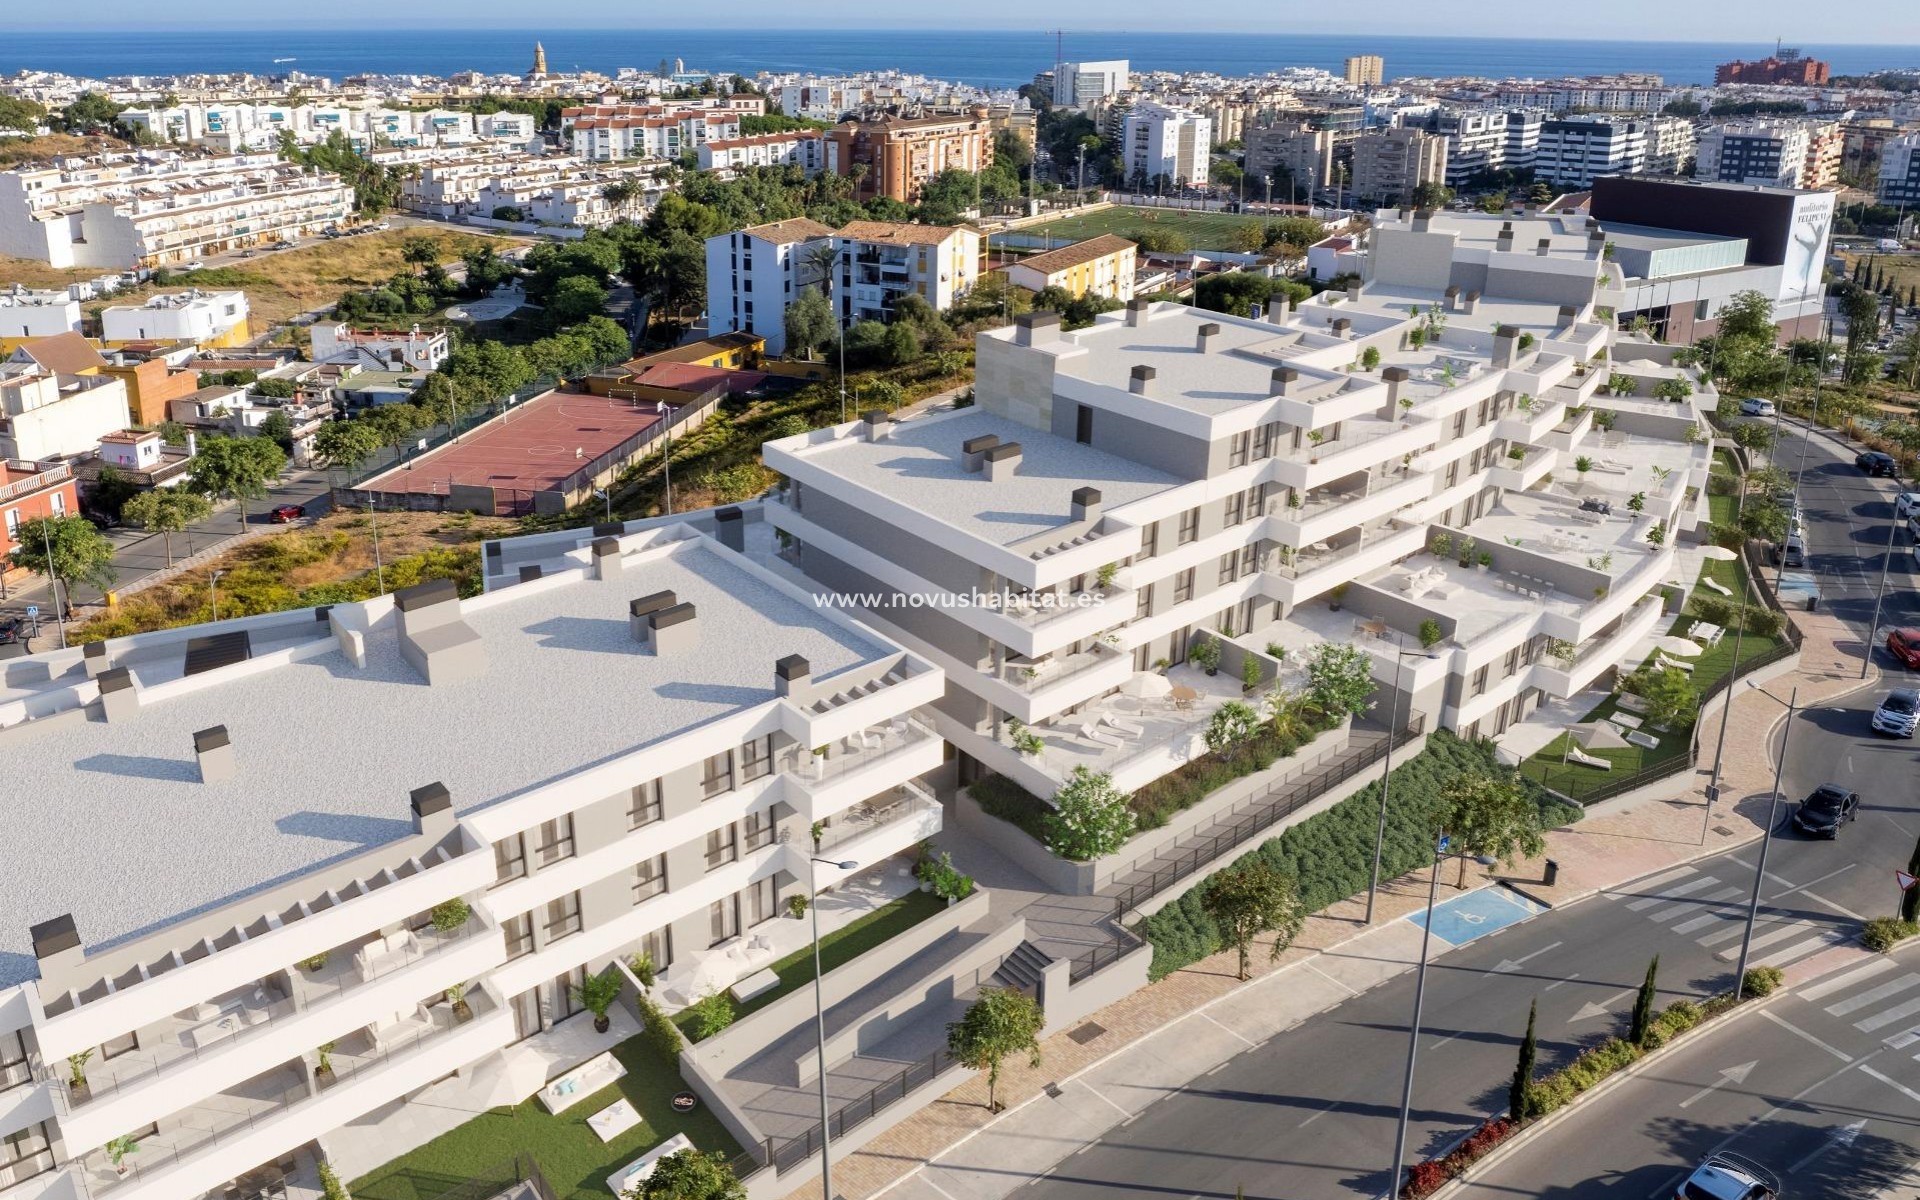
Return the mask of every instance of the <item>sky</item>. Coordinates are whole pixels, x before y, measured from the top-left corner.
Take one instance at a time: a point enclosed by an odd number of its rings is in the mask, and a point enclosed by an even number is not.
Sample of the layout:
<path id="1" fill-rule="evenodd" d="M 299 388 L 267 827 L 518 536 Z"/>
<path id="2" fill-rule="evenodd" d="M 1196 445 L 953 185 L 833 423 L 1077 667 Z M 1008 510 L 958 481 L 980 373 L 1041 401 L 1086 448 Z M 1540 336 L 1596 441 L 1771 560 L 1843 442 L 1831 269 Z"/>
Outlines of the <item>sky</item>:
<path id="1" fill-rule="evenodd" d="M 1057 0 L 1045 9 L 1044 24 L 1089 31 L 1176 28 L 1187 32 L 1346 33 L 1361 35 L 1369 29 L 1396 34 L 1665 41 L 1764 42 L 1781 38 L 1788 44 L 1920 44 L 1920 5 L 1910 0 L 1855 0 L 1839 12 L 1800 0 L 1712 0 L 1678 5 L 1669 0 L 1611 0 L 1607 3 L 1444 4 L 1426 0 L 1371 0 L 1362 19 L 1345 12 L 1320 17 L 1266 0 L 1222 0 L 1172 16 L 1163 0 Z M 577 0 L 533 15 L 522 0 L 417 0 L 398 15 L 389 0 L 334 0 L 320 22 L 310 6 L 235 6 L 223 0 L 178 0 L 158 11 L 148 0 L 95 0 L 80 10 L 42 0 L 13 0 L 7 22 L 12 29 L 189 29 L 208 24 L 221 28 L 336 28 L 367 21 L 369 37 L 394 28 L 426 29 L 445 19 L 465 27 L 526 28 L 531 24 L 557 28 L 713 28 L 720 8 L 701 4 L 636 20 L 631 0 Z M 819 0 L 801 21 L 791 0 L 727 0 L 725 25 L 757 24 L 764 28 L 837 27 L 946 29 L 962 25 L 978 30 L 1023 29 L 1036 25 L 1033 0 L 972 0 L 963 8 L 927 6 L 908 11 L 892 0 Z"/>

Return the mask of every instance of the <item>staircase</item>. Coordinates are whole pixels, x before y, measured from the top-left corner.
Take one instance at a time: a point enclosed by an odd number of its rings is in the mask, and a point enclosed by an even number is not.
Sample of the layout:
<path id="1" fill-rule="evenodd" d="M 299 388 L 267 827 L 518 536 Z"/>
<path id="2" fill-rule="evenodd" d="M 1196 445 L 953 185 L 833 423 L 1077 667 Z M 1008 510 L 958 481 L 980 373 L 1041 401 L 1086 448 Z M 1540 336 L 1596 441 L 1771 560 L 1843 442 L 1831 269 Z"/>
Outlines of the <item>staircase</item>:
<path id="1" fill-rule="evenodd" d="M 1045 969 L 1054 959 L 1028 941 L 1022 941 L 1002 962 L 992 977 L 995 984 L 1030 994 L 1036 994 Z"/>

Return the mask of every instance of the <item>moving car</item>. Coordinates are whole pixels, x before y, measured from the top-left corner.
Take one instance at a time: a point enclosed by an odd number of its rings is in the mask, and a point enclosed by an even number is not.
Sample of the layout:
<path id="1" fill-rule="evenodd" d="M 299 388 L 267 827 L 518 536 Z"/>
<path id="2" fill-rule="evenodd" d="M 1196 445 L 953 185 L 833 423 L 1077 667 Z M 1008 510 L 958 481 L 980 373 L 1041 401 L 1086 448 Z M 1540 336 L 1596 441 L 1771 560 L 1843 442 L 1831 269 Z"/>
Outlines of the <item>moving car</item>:
<path id="1" fill-rule="evenodd" d="M 1798 807 L 1793 818 L 1794 825 L 1804 833 L 1835 839 L 1841 826 L 1857 818 L 1859 795 L 1832 784 L 1823 784 L 1812 792 Z"/>
<path id="2" fill-rule="evenodd" d="M 1873 714 L 1870 727 L 1876 732 L 1909 738 L 1915 736 L 1916 724 L 1920 724 L 1920 690 L 1902 688 L 1891 691 L 1882 701 Z"/>
<path id="3" fill-rule="evenodd" d="M 1897 496 L 1895 500 L 1896 517 L 1900 519 L 1907 519 L 1920 514 L 1920 492 L 1904 492 Z"/>
<path id="4" fill-rule="evenodd" d="M 1772 1200 L 1780 1194 L 1780 1181 L 1765 1168 L 1742 1156 L 1721 1152 L 1709 1156 L 1681 1185 L 1676 1194 L 1676 1200 Z"/>
<path id="5" fill-rule="evenodd" d="M 1890 631 L 1887 636 L 1887 647 L 1890 654 L 1903 665 L 1910 668 L 1920 668 L 1920 628 L 1898 628 Z"/>
<path id="6" fill-rule="evenodd" d="M 304 506 L 296 504 L 286 504 L 275 507 L 269 514 L 269 521 L 276 524 L 292 522 L 305 516 Z"/>
<path id="7" fill-rule="evenodd" d="M 1775 415 L 1775 405 L 1770 401 L 1763 398 L 1745 398 L 1740 401 L 1740 410 L 1744 415 L 1770 417 Z"/>
<path id="8" fill-rule="evenodd" d="M 1891 455 L 1878 451 L 1865 451 L 1856 456 L 1855 461 L 1856 466 L 1869 476 L 1894 476 L 1897 464 Z"/>

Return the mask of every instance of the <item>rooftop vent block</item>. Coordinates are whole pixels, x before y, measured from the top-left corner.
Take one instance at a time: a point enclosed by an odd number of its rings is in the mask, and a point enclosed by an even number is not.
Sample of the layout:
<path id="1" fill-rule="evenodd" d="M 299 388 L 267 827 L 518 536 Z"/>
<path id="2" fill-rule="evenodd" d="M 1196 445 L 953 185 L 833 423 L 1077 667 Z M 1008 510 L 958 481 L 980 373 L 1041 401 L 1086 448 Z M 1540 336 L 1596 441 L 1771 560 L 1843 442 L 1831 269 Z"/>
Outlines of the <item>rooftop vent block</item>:
<path id="1" fill-rule="evenodd" d="M 964 470 L 969 473 L 979 473 L 982 468 L 985 452 L 1000 444 L 1000 436 L 992 434 L 984 434 L 965 440 L 962 444 L 962 460 Z"/>
<path id="2" fill-rule="evenodd" d="M 224 724 L 194 732 L 193 741 L 201 783 L 210 784 L 230 781 L 237 774 L 237 765 L 228 729 Z"/>
<path id="3" fill-rule="evenodd" d="M 629 606 L 630 615 L 629 622 L 630 635 L 637 643 L 648 644 L 651 640 L 651 618 L 653 614 L 672 607 L 678 603 L 676 594 L 671 590 L 658 592 L 632 600 Z"/>
<path id="4" fill-rule="evenodd" d="M 983 457 L 983 471 L 989 483 L 1010 480 L 1016 472 L 1022 460 L 1022 448 L 1018 442 L 1000 444 L 986 451 Z"/>

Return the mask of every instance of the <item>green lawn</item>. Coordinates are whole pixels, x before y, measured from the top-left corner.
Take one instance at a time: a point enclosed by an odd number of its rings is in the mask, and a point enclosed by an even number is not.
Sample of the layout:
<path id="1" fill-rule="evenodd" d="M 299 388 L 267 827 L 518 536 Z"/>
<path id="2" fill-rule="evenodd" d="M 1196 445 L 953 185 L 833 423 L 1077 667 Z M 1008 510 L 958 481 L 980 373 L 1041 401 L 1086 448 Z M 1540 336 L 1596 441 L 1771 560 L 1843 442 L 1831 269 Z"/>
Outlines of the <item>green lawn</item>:
<path id="1" fill-rule="evenodd" d="M 1022 235 L 1049 236 L 1061 242 L 1080 241 L 1103 234 L 1127 235 L 1145 229 L 1173 230 L 1186 236 L 1195 250 L 1234 250 L 1231 234 L 1242 226 L 1262 224 L 1262 217 L 1195 210 L 1113 207 L 1022 227 L 1012 232 Z"/>
<path id="2" fill-rule="evenodd" d="M 678 1073 L 640 1036 L 617 1045 L 613 1052 L 628 1067 L 626 1076 L 557 1115 L 549 1114 L 533 1097 L 518 1105 L 493 1109 L 349 1184 L 349 1192 L 359 1200 L 431 1200 L 448 1189 L 480 1176 L 519 1154 L 530 1154 L 560 1200 L 602 1200 L 611 1195 L 605 1177 L 672 1135 L 684 1132 L 698 1149 L 734 1156 L 741 1150 L 716 1117 L 703 1107 L 682 1116 L 671 1111 L 670 1096 L 686 1088 Z M 585 1120 L 624 1095 L 642 1116 L 642 1123 L 606 1144 L 600 1141 Z"/>
<path id="3" fill-rule="evenodd" d="M 821 965 L 827 973 L 878 946 L 945 908 L 947 902 L 929 893 L 911 892 L 822 937 L 821 942 Z M 811 983 L 815 975 L 811 943 L 770 966 L 780 980 L 779 985 L 736 1007 L 736 1020 L 760 1009 L 800 987 Z M 673 1018 L 692 1041 L 690 1012 L 684 1009 Z"/>

